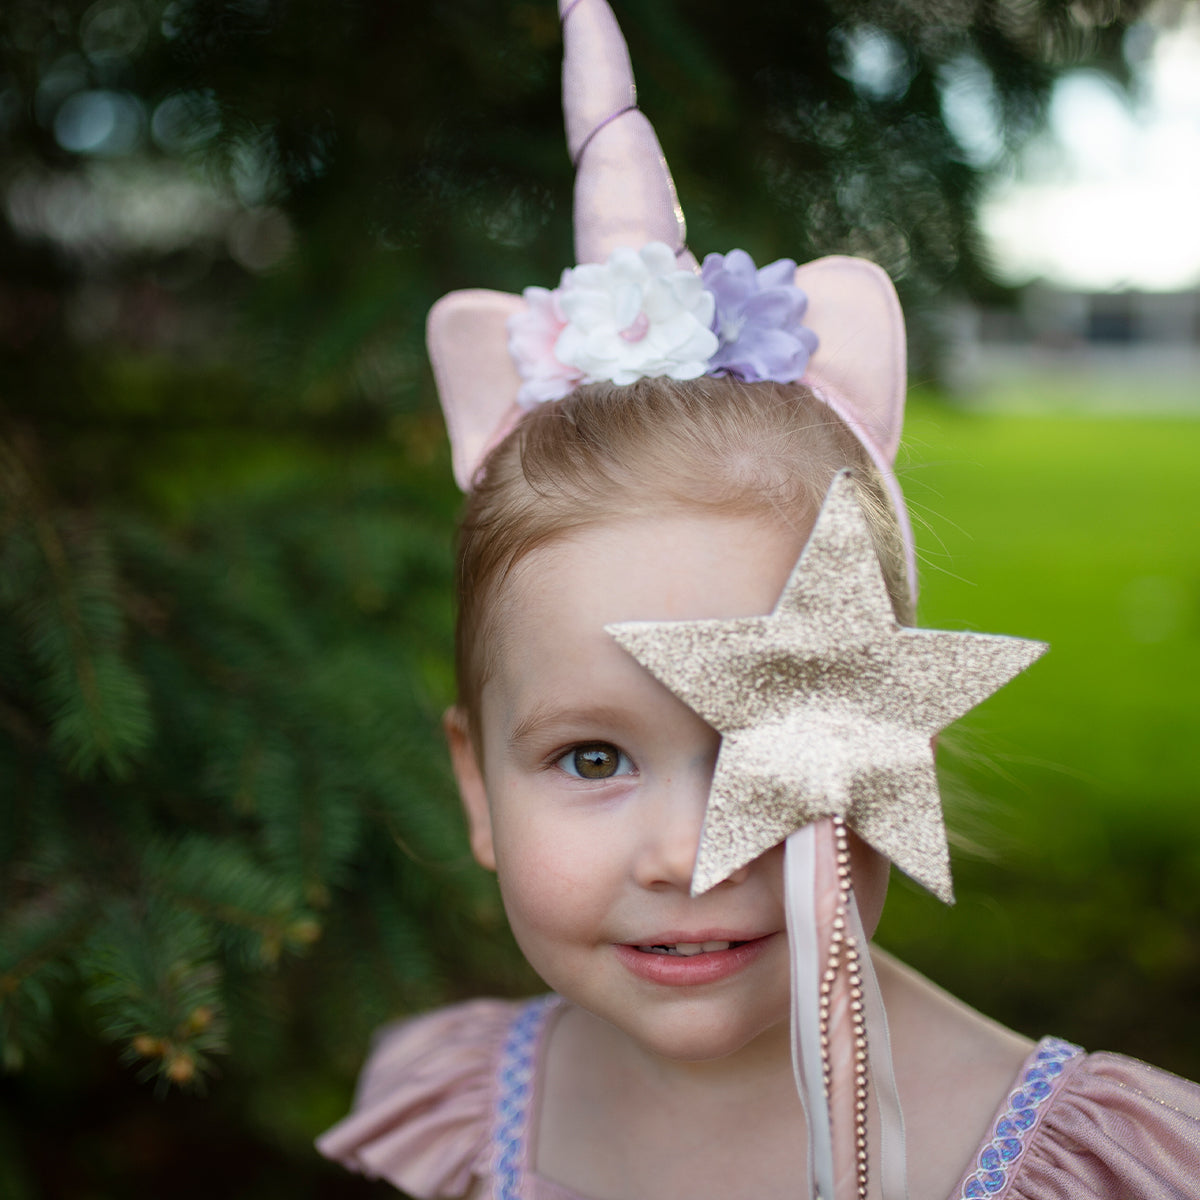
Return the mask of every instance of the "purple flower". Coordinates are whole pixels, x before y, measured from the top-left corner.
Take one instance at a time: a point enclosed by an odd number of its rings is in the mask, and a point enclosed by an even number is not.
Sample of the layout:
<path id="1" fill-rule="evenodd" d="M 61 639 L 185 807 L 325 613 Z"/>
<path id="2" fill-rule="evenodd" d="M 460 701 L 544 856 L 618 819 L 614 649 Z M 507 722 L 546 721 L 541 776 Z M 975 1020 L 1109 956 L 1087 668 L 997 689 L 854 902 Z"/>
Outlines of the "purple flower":
<path id="1" fill-rule="evenodd" d="M 702 283 L 715 297 L 715 311 L 712 327 L 720 342 L 709 364 L 710 373 L 725 372 L 746 381 L 792 382 L 802 377 L 818 340 L 814 332 L 801 322 L 808 302 L 804 292 L 794 284 L 795 261 L 782 258 L 758 270 L 749 253 L 735 249 L 726 254 L 707 254 L 702 267 Z"/>

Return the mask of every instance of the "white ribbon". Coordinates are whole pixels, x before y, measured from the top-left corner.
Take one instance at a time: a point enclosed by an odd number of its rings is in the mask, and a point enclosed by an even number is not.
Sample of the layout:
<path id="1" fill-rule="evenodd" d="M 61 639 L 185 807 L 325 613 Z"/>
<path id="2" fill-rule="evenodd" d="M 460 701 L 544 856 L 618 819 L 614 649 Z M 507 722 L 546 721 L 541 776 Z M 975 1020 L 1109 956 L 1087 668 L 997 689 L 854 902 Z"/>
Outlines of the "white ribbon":
<path id="1" fill-rule="evenodd" d="M 830 1120 L 823 1079 L 820 1043 L 819 980 L 820 974 L 816 913 L 815 882 L 816 869 L 815 822 L 790 833 L 785 842 L 785 906 L 791 965 L 791 1042 L 793 1071 L 808 1126 L 808 1167 L 810 1190 L 821 1197 L 833 1198 L 833 1162 Z"/>

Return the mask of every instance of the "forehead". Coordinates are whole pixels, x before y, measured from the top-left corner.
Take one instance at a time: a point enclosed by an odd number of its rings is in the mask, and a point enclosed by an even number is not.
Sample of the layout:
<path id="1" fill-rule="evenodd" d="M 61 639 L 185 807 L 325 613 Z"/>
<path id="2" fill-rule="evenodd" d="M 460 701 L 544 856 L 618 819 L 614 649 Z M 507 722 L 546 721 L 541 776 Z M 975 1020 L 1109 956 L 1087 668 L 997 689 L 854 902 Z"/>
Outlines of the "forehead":
<path id="1" fill-rule="evenodd" d="M 515 568 L 497 598 L 493 627 L 494 647 L 484 694 L 502 692 L 506 701 L 516 703 L 533 687 L 543 690 L 558 676 L 568 680 L 593 679 L 599 686 L 610 672 L 637 667 L 604 631 L 606 624 L 626 620 L 679 620 L 758 615 L 771 611 L 810 531 L 763 517 L 683 512 L 658 516 L 640 516 L 591 525 L 531 551 Z"/>

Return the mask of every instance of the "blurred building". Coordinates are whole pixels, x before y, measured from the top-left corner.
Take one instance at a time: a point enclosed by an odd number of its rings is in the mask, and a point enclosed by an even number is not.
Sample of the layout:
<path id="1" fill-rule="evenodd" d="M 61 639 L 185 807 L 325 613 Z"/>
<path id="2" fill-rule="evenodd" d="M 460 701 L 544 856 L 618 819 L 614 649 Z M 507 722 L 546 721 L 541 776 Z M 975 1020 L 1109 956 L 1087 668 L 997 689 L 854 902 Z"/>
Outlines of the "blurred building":
<path id="1" fill-rule="evenodd" d="M 1091 293 L 1032 284 L 1023 289 L 1012 308 L 962 307 L 953 314 L 947 377 L 956 396 L 968 406 L 1063 410 L 1078 409 L 1146 414 L 1200 412 L 1200 289 L 1175 292 L 1134 291 Z"/>

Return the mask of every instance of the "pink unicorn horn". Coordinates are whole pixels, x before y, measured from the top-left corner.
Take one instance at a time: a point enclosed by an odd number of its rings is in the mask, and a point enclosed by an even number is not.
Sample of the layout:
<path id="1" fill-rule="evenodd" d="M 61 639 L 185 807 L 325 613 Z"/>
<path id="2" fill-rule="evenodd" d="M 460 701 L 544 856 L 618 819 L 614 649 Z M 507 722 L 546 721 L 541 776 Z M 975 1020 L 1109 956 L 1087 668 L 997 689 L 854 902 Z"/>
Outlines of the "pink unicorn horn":
<path id="1" fill-rule="evenodd" d="M 664 156 L 650 121 L 638 109 L 630 58 L 619 26 L 606 0 L 559 0 L 564 46 L 562 93 L 568 148 L 576 173 L 574 212 L 576 259 L 579 264 L 605 262 L 616 247 L 639 249 L 651 240 L 666 243 L 675 253 L 681 267 L 697 270 L 697 262 L 685 246 L 686 226 Z"/>

